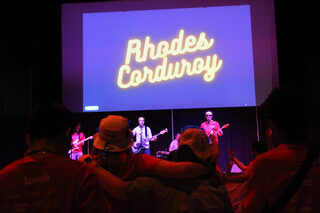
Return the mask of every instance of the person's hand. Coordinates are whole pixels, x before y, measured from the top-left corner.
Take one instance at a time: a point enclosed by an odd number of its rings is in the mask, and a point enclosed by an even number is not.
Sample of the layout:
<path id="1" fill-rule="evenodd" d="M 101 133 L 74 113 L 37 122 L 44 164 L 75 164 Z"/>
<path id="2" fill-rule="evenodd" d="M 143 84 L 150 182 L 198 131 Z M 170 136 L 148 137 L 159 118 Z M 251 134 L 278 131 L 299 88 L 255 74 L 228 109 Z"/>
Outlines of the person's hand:
<path id="1" fill-rule="evenodd" d="M 213 130 L 209 132 L 208 136 L 213 135 L 214 134 Z"/>
<path id="2" fill-rule="evenodd" d="M 78 161 L 83 162 L 92 167 L 94 167 L 98 166 L 99 163 L 98 162 L 97 158 L 93 156 L 86 154 L 82 155 L 78 160 Z"/>
<path id="3" fill-rule="evenodd" d="M 133 146 L 136 150 L 138 147 L 136 142 L 134 142 L 133 145 Z"/>
<path id="4" fill-rule="evenodd" d="M 228 173 L 228 175 L 231 171 L 233 165 L 233 161 L 231 160 L 230 160 L 227 165 L 227 169 L 226 173 Z"/>
<path id="5" fill-rule="evenodd" d="M 78 143 L 79 139 L 75 139 L 77 140 L 72 141 L 73 146 L 74 145 Z"/>
<path id="6" fill-rule="evenodd" d="M 228 154 L 231 159 L 233 160 L 233 159 L 235 155 L 234 151 L 232 150 L 228 150 Z"/>
<path id="7" fill-rule="evenodd" d="M 157 136 L 153 136 L 150 140 L 151 141 L 156 141 L 157 140 Z"/>

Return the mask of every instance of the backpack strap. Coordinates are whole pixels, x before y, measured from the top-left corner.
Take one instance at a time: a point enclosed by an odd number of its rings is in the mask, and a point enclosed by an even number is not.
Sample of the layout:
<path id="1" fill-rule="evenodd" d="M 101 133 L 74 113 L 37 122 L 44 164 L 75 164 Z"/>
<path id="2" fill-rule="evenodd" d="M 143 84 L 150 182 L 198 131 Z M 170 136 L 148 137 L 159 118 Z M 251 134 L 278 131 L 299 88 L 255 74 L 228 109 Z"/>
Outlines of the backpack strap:
<path id="1" fill-rule="evenodd" d="M 281 211 L 286 205 L 290 200 L 292 197 L 296 192 L 306 176 L 311 167 L 314 160 L 318 158 L 319 154 L 319 150 L 320 148 L 319 144 L 313 143 L 312 143 L 309 148 L 308 152 L 305 159 L 302 164 L 294 179 L 287 189 L 282 193 L 280 197 L 277 201 L 271 208 L 267 209 L 264 212 L 276 213 Z"/>

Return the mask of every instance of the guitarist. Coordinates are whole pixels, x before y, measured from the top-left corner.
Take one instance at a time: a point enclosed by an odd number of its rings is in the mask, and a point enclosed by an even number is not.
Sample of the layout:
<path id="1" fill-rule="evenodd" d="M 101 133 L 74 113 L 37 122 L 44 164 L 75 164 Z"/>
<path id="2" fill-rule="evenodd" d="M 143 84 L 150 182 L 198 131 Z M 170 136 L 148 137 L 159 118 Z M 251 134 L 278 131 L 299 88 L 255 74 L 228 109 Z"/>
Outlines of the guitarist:
<path id="1" fill-rule="evenodd" d="M 218 136 L 222 136 L 223 134 L 223 132 L 218 122 L 213 120 L 213 115 L 212 111 L 206 111 L 205 115 L 206 119 L 207 120 L 203 122 L 200 127 L 203 129 L 204 129 L 205 133 L 209 136 L 210 140 L 210 144 L 212 142 L 214 142 L 218 143 Z"/>
<path id="2" fill-rule="evenodd" d="M 85 139 L 85 137 L 84 133 L 80 132 L 81 124 L 79 123 L 77 123 L 76 127 L 75 127 L 73 135 L 72 133 L 72 138 L 71 147 L 72 145 L 70 156 L 71 159 L 76 160 L 80 158 L 83 154 L 82 147 L 83 143 L 77 143 L 75 142 L 81 141 Z"/>
<path id="3" fill-rule="evenodd" d="M 136 140 L 133 145 L 132 150 L 135 153 L 151 154 L 150 152 L 150 148 L 149 141 L 156 141 L 157 139 L 157 137 L 153 137 L 152 134 L 151 129 L 147 126 L 145 126 L 145 121 L 144 117 L 139 117 L 138 120 L 139 125 L 132 130 L 132 134 L 136 137 Z M 139 152 L 135 152 L 136 149 Z"/>

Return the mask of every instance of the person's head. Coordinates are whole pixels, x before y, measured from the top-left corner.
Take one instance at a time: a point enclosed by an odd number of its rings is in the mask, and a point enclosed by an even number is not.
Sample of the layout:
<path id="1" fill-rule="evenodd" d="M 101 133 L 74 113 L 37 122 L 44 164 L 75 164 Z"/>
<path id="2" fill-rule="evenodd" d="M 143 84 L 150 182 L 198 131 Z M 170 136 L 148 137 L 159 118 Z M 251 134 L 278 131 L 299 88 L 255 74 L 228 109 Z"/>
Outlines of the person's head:
<path id="1" fill-rule="evenodd" d="M 267 144 L 265 142 L 259 141 L 257 141 L 253 143 L 252 146 L 252 150 L 253 158 L 255 158 L 259 155 L 263 153 L 267 152 L 268 148 L 267 149 Z"/>
<path id="2" fill-rule="evenodd" d="M 179 141 L 179 145 L 178 149 L 175 154 L 174 160 L 177 161 L 203 162 L 212 162 L 213 153 L 209 144 L 209 140 L 206 134 L 201 129 L 197 128 L 187 128 L 181 135 Z"/>
<path id="3" fill-rule="evenodd" d="M 75 120 L 71 112 L 67 108 L 60 104 L 54 103 L 53 104 L 41 105 L 36 106 L 34 110 L 30 114 L 28 118 L 27 129 L 27 133 L 26 137 L 28 146 L 32 149 L 46 149 L 61 155 L 66 155 L 70 145 L 70 140 L 73 129 L 75 125 Z"/>
<path id="4" fill-rule="evenodd" d="M 74 133 L 79 133 L 80 132 L 81 124 L 80 122 L 77 122 L 75 128 L 74 129 Z"/>
<path id="5" fill-rule="evenodd" d="M 139 126 L 142 127 L 144 126 L 145 122 L 145 121 L 144 117 L 139 117 L 138 120 Z"/>
<path id="6" fill-rule="evenodd" d="M 264 103 L 260 107 L 260 109 L 264 115 L 266 115 L 274 124 L 277 128 L 276 129 L 283 143 L 300 143 L 306 140 L 308 124 L 309 112 L 309 103 L 308 98 L 305 93 L 296 89 L 292 88 L 275 88 L 270 94 Z"/>
<path id="7" fill-rule="evenodd" d="M 131 147 L 133 144 L 133 138 L 131 130 L 129 129 L 128 120 L 122 116 L 114 115 L 109 115 L 101 120 L 99 127 L 99 132 L 94 135 L 93 140 L 94 140 L 92 154 L 99 154 L 101 158 L 102 162 L 102 167 L 109 170 L 114 173 L 114 170 L 121 168 L 115 168 L 122 166 L 119 164 L 115 165 L 116 163 L 120 163 L 119 160 L 112 160 L 120 153 L 125 153 L 123 152 L 131 153 Z"/>
<path id="8" fill-rule="evenodd" d="M 205 117 L 207 121 L 208 122 L 209 122 L 213 119 L 213 115 L 212 111 L 206 111 L 205 116 Z"/>

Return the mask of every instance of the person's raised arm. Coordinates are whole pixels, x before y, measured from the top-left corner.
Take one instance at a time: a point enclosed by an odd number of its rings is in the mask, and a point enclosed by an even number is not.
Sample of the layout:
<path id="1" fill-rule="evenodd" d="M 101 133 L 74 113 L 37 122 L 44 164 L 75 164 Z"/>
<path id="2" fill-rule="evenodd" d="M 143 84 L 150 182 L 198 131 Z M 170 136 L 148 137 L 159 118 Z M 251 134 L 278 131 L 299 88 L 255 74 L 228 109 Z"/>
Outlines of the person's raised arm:
<path id="1" fill-rule="evenodd" d="M 241 170 L 244 171 L 247 169 L 247 166 L 246 166 L 235 157 L 232 158 L 234 159 L 232 159 Z"/>
<path id="2" fill-rule="evenodd" d="M 234 163 L 243 171 L 245 171 L 247 168 L 247 166 L 246 166 L 240 161 L 236 158 L 234 152 L 230 150 L 229 151 L 229 156 Z"/>
<path id="3" fill-rule="evenodd" d="M 249 178 L 248 174 L 246 173 L 239 174 L 233 175 L 226 173 L 227 174 L 223 175 L 224 180 L 230 182 L 243 182 L 248 180 Z"/>

